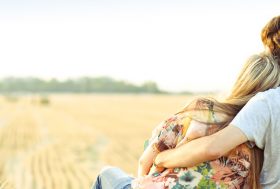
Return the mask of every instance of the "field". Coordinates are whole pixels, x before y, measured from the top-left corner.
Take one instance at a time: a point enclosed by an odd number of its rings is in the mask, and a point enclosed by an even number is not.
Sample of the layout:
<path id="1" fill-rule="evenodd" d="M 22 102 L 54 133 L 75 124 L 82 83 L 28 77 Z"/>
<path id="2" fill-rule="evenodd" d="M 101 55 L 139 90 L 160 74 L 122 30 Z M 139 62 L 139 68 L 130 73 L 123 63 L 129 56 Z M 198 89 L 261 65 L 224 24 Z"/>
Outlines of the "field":
<path id="1" fill-rule="evenodd" d="M 137 165 L 137 160 L 143 150 L 143 143 L 145 139 L 148 139 L 153 128 L 161 121 L 184 106 L 192 97 L 185 96 L 157 95 L 99 95 L 51 95 L 46 99 L 42 99 L 38 96 L 18 96 L 14 97 L 0 96 L 0 188 L 11 189 L 89 189 L 97 174 L 101 167 L 108 164 L 120 167 L 131 174 L 136 175 Z"/>

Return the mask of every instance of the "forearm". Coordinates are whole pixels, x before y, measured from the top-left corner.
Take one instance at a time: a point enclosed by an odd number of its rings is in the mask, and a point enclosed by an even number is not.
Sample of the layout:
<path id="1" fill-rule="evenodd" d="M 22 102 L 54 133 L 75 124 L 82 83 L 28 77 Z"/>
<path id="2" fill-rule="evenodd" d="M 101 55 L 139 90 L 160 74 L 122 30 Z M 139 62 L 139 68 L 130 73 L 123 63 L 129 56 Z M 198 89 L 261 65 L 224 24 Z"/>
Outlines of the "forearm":
<path id="1" fill-rule="evenodd" d="M 152 145 L 150 145 L 150 147 L 149 145 L 145 151 L 144 151 L 139 160 L 138 165 L 138 176 L 143 176 L 148 174 L 155 158 L 158 154 L 158 152 L 153 149 Z"/>
<path id="2" fill-rule="evenodd" d="M 138 165 L 138 177 L 144 176 L 148 174 L 150 169 L 151 165 L 145 164 L 139 162 Z"/>
<path id="3" fill-rule="evenodd" d="M 219 154 L 215 152 L 210 152 L 212 151 L 208 149 L 209 147 L 209 140 L 212 140 L 208 137 L 203 137 L 189 142 L 177 148 L 164 151 L 158 154 L 156 158 L 155 159 L 155 163 L 156 163 L 158 167 L 172 168 L 179 167 L 191 167 L 200 163 L 210 160 L 218 158 Z"/>
<path id="4" fill-rule="evenodd" d="M 193 140 L 177 148 L 169 150 L 159 153 L 155 159 L 155 163 L 159 166 L 168 168 L 183 167 L 191 167 L 203 162 L 216 159 L 227 153 L 234 148 L 239 145 L 247 141 L 248 139 L 240 129 L 233 126 L 229 126 L 212 135 L 207 136 Z"/>

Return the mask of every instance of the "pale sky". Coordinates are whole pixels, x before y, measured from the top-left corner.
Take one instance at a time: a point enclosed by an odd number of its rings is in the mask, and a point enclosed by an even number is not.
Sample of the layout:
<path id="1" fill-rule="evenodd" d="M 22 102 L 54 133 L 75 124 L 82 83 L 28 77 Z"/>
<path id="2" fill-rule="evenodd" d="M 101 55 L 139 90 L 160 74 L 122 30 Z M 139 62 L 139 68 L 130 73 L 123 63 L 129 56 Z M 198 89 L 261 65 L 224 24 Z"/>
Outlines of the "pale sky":
<path id="1" fill-rule="evenodd" d="M 145 81 L 156 81 L 161 89 L 176 91 L 188 90 L 193 91 L 225 91 L 230 89 L 242 65 L 251 54 L 260 52 L 263 48 L 260 38 L 261 28 L 273 17 L 279 15 L 280 1 L 272 0 L 238 0 L 232 1 L 204 0 L 126 0 L 52 0 L 48 1 L 38 0 L 28 0 L 24 1 L 14 0 L 0 0 L 0 78 L 11 76 L 19 77 L 32 76 L 48 79 L 55 77 L 61 79 L 74 78 L 82 76 L 107 76 L 140 84 Z"/>

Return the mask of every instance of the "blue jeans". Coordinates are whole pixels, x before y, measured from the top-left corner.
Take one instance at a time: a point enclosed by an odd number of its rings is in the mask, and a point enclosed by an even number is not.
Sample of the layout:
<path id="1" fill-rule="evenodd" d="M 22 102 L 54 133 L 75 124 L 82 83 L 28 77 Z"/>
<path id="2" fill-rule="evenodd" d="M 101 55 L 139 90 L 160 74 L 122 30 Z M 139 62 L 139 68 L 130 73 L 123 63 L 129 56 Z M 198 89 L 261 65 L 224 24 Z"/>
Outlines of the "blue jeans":
<path id="1" fill-rule="evenodd" d="M 131 182 L 134 178 L 130 176 L 124 172 L 120 169 L 115 167 L 105 167 L 98 176 L 96 180 L 96 181 L 92 187 L 92 189 L 131 189 Z"/>

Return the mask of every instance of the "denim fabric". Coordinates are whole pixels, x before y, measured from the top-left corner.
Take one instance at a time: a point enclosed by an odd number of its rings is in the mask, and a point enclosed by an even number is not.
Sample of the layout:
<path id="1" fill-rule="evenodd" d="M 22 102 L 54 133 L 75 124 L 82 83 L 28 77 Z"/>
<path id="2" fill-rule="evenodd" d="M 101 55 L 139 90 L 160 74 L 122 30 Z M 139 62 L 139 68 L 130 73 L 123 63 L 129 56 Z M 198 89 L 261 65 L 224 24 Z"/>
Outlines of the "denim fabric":
<path id="1" fill-rule="evenodd" d="M 92 188 L 93 189 L 131 189 L 131 182 L 134 178 L 130 176 L 126 173 L 120 169 L 115 167 L 105 167 L 98 176 Z"/>

